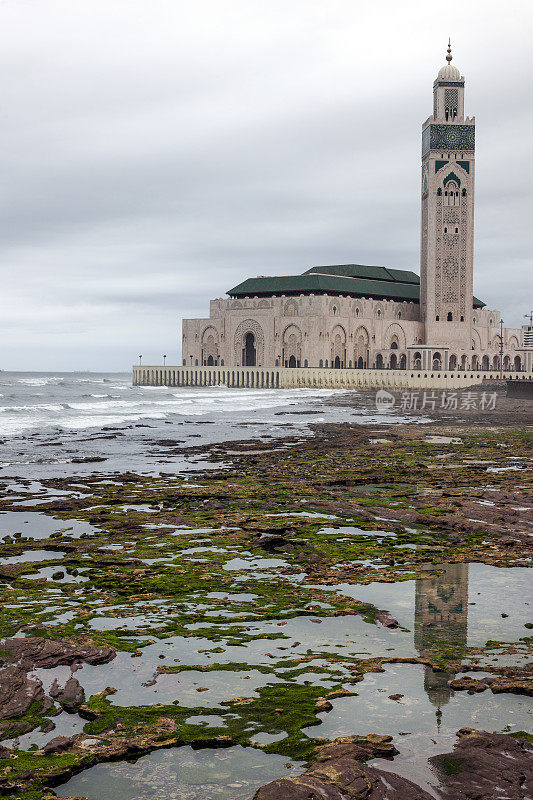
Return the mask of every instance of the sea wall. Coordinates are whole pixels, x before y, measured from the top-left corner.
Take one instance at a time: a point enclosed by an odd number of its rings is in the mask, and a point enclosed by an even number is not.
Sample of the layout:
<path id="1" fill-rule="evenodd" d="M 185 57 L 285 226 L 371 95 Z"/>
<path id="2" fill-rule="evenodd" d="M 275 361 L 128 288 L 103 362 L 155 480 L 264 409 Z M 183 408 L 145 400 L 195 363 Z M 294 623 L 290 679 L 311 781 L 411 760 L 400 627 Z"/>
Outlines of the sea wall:
<path id="1" fill-rule="evenodd" d="M 260 367 L 205 367 L 153 366 L 135 365 L 133 369 L 133 384 L 143 386 L 205 386 L 224 385 L 234 388 L 297 388 L 301 387 L 322 388 L 380 388 L 393 389 L 436 388 L 463 388 L 501 377 L 499 371 L 458 371 L 347 369 Z M 533 381 L 533 373 L 504 372 L 503 377 L 508 380 Z"/>

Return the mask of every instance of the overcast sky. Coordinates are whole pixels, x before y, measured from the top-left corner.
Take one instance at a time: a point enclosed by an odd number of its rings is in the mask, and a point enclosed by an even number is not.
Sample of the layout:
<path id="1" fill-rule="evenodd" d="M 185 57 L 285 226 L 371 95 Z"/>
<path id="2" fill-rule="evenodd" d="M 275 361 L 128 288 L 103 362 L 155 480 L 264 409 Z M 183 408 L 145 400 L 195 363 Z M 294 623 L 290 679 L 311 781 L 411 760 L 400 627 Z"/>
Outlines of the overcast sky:
<path id="1" fill-rule="evenodd" d="M 532 306 L 533 105 L 531 40 L 533 5 L 530 1 L 431 2 L 332 0 L 5 0 L 0 3 L 0 152 L 2 179 L 0 258 L 2 281 L 0 368 L 46 370 L 128 370 L 141 352 L 145 363 L 177 362 L 181 316 L 208 316 L 209 302 L 248 276 L 299 273 L 316 264 L 357 263 L 419 270 L 419 184 L 421 124 L 432 112 L 432 85 L 451 35 L 455 63 L 467 79 L 465 114 L 477 116 L 475 293 L 491 308 L 501 308 L 507 325 L 519 326 Z"/>

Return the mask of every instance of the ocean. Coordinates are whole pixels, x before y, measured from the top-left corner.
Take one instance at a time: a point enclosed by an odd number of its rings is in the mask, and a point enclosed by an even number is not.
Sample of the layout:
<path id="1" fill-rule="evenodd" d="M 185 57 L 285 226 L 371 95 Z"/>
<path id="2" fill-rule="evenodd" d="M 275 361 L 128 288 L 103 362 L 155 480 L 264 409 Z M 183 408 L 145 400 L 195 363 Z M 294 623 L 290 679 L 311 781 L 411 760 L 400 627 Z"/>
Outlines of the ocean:
<path id="1" fill-rule="evenodd" d="M 221 441 L 312 435 L 311 423 L 358 421 L 362 423 L 406 421 L 398 415 L 383 414 L 344 402 L 348 394 L 357 398 L 356 392 L 318 389 L 230 389 L 223 386 L 207 387 L 133 387 L 130 373 L 43 373 L 1 372 L 0 377 L 0 476 L 22 475 L 26 478 L 57 477 L 72 473 L 137 471 L 151 474 L 158 471 L 177 472 L 199 468 L 199 458 L 182 453 L 169 456 L 158 450 L 157 442 L 173 440 L 182 450 Z"/>

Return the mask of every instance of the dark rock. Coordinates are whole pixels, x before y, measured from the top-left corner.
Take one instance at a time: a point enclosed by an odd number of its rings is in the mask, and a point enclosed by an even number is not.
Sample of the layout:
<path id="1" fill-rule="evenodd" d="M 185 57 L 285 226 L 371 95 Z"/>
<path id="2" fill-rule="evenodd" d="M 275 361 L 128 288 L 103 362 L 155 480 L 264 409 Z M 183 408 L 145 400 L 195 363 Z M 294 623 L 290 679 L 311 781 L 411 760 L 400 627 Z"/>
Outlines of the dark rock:
<path id="1" fill-rule="evenodd" d="M 11 753 L 10 749 L 0 744 L 0 759 L 7 758 L 9 757 Z"/>
<path id="2" fill-rule="evenodd" d="M 391 757 L 398 752 L 394 747 L 389 736 L 370 735 L 366 737 L 358 736 L 343 737 L 316 749 L 316 759 L 305 773 L 298 777 L 275 780 L 260 789 L 256 794 L 254 800 L 348 800 L 430 800 L 431 796 L 409 781 L 392 773 L 365 766 L 362 762 L 374 757 Z"/>
<path id="3" fill-rule="evenodd" d="M 491 681 L 490 686 L 492 693 L 508 693 L 519 694 L 529 696 L 533 696 L 533 680 L 530 678 L 508 678 L 502 677 Z"/>
<path id="4" fill-rule="evenodd" d="M 502 734 L 495 734 L 464 728 L 458 732 L 459 740 L 452 753 L 436 756 L 429 759 L 441 782 L 439 793 L 443 800 L 477 800 L 501 797 L 507 800 L 526 800 L 533 796 L 533 745 L 522 740 Z"/>
<path id="5" fill-rule="evenodd" d="M 379 622 L 385 627 L 391 628 L 395 628 L 399 627 L 398 621 L 391 616 L 389 612 L 382 610 L 377 610 L 375 615 L 375 619 Z"/>
<path id="6" fill-rule="evenodd" d="M 47 743 L 42 749 L 45 754 L 57 754 L 65 751 L 71 748 L 76 739 L 76 736 L 71 737 L 57 736 Z"/>
<path id="7" fill-rule="evenodd" d="M 19 665 L 10 665 L 0 671 L 0 719 L 4 719 L 21 716 L 28 710 L 34 701 L 42 701 L 45 697 L 41 681 L 37 678 L 28 676 L 25 669 Z"/>
<path id="8" fill-rule="evenodd" d="M 26 671 L 36 667 L 51 668 L 61 665 L 70 665 L 76 663 L 83 662 L 95 665 L 107 663 L 115 657 L 116 651 L 107 645 L 95 646 L 81 644 L 64 640 L 53 640 L 35 637 L 5 639 L 0 641 L 0 649 L 10 655 L 12 659 L 18 661 Z"/>
<path id="9" fill-rule="evenodd" d="M 467 677 L 463 677 L 452 680 L 448 682 L 448 685 L 456 691 L 460 691 L 464 690 L 477 693 L 483 692 L 488 688 L 487 684 L 483 681 Z"/>
<path id="10" fill-rule="evenodd" d="M 56 699 L 65 711 L 69 713 L 73 713 L 81 706 L 85 699 L 84 691 L 77 678 L 71 677 L 67 682 L 62 690 L 59 688 L 55 680 L 50 690 L 50 695 Z"/>

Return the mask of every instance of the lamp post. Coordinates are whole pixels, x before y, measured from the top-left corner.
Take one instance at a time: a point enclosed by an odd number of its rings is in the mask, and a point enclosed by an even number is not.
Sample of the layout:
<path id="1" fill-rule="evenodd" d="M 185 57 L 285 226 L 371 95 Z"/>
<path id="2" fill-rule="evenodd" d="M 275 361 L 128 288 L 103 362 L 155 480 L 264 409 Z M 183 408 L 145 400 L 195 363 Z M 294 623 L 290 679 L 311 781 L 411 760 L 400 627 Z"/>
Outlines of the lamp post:
<path id="1" fill-rule="evenodd" d="M 163 366 L 166 366 L 166 357 L 167 357 L 165 353 L 163 356 Z"/>
<path id="2" fill-rule="evenodd" d="M 142 360 L 142 355 L 139 355 L 139 366 L 141 366 Z"/>
<path id="3" fill-rule="evenodd" d="M 504 320 L 500 319 L 500 379 L 503 380 L 503 321 Z"/>

